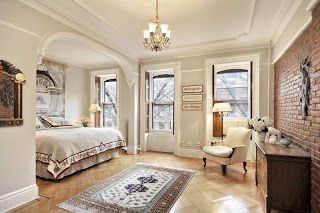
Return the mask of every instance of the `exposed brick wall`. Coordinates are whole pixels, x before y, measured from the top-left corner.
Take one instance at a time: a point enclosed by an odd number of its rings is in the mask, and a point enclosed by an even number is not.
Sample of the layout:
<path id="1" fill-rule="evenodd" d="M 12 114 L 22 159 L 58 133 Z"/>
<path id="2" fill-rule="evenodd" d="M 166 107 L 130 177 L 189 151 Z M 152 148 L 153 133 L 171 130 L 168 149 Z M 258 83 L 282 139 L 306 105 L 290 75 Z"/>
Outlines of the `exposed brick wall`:
<path id="1" fill-rule="evenodd" d="M 311 153 L 312 165 L 312 212 L 320 212 L 320 4 L 319 2 L 312 12 L 313 19 L 311 24 L 308 27 L 284 55 L 280 59 L 275 65 L 275 127 L 281 130 L 283 134 L 292 139 L 296 145 Z M 302 118 L 299 100 L 299 78 L 300 80 L 299 67 L 300 57 L 305 57 L 309 56 L 311 60 L 311 65 L 309 71 L 311 85 L 309 99 L 308 116 L 304 119 Z"/>

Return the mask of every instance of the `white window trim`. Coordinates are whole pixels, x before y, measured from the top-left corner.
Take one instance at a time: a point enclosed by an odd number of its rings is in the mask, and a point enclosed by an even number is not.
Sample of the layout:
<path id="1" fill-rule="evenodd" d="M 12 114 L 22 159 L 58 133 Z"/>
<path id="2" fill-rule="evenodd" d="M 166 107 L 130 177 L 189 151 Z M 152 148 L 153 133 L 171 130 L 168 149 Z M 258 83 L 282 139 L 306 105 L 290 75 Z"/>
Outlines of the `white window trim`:
<path id="1" fill-rule="evenodd" d="M 119 76 L 120 70 L 118 69 L 105 69 L 101 70 L 93 71 L 90 73 L 90 97 L 91 103 L 95 103 L 95 77 L 98 76 L 98 77 L 101 76 L 113 74 L 116 74 L 117 82 L 117 105 L 118 109 L 117 118 L 117 129 L 119 129 L 121 115 L 120 106 L 121 105 L 120 96 L 121 91 L 120 86 L 121 79 L 120 78 L 120 74 Z M 103 127 L 103 118 L 102 120 L 103 113 L 100 113 L 100 126 Z M 94 119 L 92 112 L 90 115 L 91 120 L 93 121 Z"/>
<path id="2" fill-rule="evenodd" d="M 248 61 L 248 68 L 242 67 L 238 67 L 241 69 L 247 69 L 248 71 L 248 105 L 248 117 L 227 117 L 229 116 L 224 117 L 225 120 L 240 119 L 251 119 L 252 115 L 252 108 L 251 110 L 252 104 L 251 105 L 252 97 L 251 91 L 252 81 L 251 83 L 252 76 L 251 63 L 252 62 Z M 214 70 L 214 79 L 217 79 L 217 73 L 221 72 L 220 71 Z M 215 96 L 216 95 L 216 91 L 215 82 L 213 82 L 214 92 Z M 230 67 L 226 66 L 226 69 L 236 69 L 236 67 Z"/>
<path id="3" fill-rule="evenodd" d="M 150 101 L 149 108 L 149 121 L 148 119 L 149 125 L 149 132 L 158 132 L 169 133 L 173 133 L 173 129 L 171 130 L 161 130 L 153 129 L 153 91 L 154 87 L 153 82 L 153 77 L 157 76 L 156 73 L 157 72 L 150 71 L 150 81 L 149 90 L 150 98 L 149 103 Z M 174 116 L 173 118 L 173 122 L 175 120 Z M 174 102 L 171 104 L 174 105 Z M 174 76 L 174 73 L 173 74 Z M 175 79 L 175 76 L 174 77 Z M 175 88 L 175 85 L 174 86 Z"/>
<path id="4" fill-rule="evenodd" d="M 100 79 L 101 91 L 103 91 L 100 95 L 101 95 L 100 100 L 101 98 L 101 105 L 105 104 L 114 104 L 116 105 L 117 115 L 117 123 L 115 128 L 119 129 L 120 119 L 119 121 L 119 116 L 118 114 L 120 109 L 119 104 L 119 87 L 120 89 L 119 80 L 119 75 L 117 74 L 105 74 L 107 75 L 103 75 Z M 116 79 L 116 83 L 117 101 L 115 102 L 104 102 L 104 80 L 105 81 L 110 79 Z M 101 112 L 100 115 L 100 126 L 103 127 L 104 127 L 104 120 L 103 116 L 104 114 L 102 110 L 102 114 Z M 103 110 L 103 107 L 102 105 L 101 107 L 102 109 Z"/>
<path id="5" fill-rule="evenodd" d="M 205 135 L 203 145 L 208 145 L 208 144 L 212 137 L 213 128 L 212 107 L 213 100 L 212 93 L 213 82 L 212 81 L 212 65 L 230 63 L 246 61 L 252 61 L 252 68 L 251 72 L 252 78 L 252 117 L 259 116 L 260 112 L 259 106 L 260 101 L 259 94 L 260 90 L 259 88 L 260 78 L 259 80 L 260 72 L 260 53 L 255 53 L 257 54 L 240 55 L 227 57 L 209 58 L 205 60 L 205 88 L 207 96 L 205 100 L 205 129 Z"/>
<path id="6" fill-rule="evenodd" d="M 174 69 L 175 81 L 175 94 L 174 117 L 175 115 L 174 122 L 174 154 L 179 156 L 181 151 L 180 146 L 181 135 L 180 128 L 180 108 L 181 102 L 180 98 L 181 88 L 181 62 L 177 62 L 167 63 L 156 64 L 144 65 L 140 67 L 140 82 L 145 82 L 145 72 L 152 70 L 156 70 L 172 68 Z M 140 145 L 142 151 L 146 151 L 146 145 L 145 122 L 145 98 L 141 98 L 140 101 Z M 140 97 L 145 97 L 145 83 L 140 83 Z"/>

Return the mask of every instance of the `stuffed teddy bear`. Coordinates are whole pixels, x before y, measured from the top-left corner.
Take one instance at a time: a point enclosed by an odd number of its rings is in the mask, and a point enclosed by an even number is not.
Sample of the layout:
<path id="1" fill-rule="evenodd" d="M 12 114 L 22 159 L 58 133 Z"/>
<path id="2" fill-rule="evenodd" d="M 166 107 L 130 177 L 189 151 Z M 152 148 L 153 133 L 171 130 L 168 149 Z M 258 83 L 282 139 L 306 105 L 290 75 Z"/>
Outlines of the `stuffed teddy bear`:
<path id="1" fill-rule="evenodd" d="M 281 138 L 281 132 L 279 130 L 272 127 L 268 127 L 268 132 L 266 133 L 265 142 L 267 143 L 271 143 L 276 144 L 274 143 L 279 143 Z"/>

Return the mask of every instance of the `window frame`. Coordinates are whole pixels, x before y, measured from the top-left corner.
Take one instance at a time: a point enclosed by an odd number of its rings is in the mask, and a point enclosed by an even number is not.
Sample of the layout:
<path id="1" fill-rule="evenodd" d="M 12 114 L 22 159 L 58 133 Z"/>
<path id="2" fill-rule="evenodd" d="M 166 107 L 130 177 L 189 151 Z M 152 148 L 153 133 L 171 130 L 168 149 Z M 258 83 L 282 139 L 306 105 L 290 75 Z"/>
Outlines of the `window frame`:
<path id="1" fill-rule="evenodd" d="M 119 122 L 120 114 L 119 107 L 120 109 L 119 98 L 119 83 L 118 74 L 116 73 L 114 74 L 108 74 L 101 76 L 100 81 L 101 79 L 101 96 L 100 101 L 101 99 L 100 105 L 102 109 L 101 116 L 101 123 L 100 123 L 103 128 L 109 128 L 104 125 L 105 124 L 104 119 L 104 105 L 108 105 L 110 106 L 115 105 L 116 107 L 116 113 L 117 111 L 116 118 L 117 116 L 116 126 L 112 127 L 108 127 L 110 128 L 114 128 L 119 129 Z M 105 99 L 105 82 L 109 82 L 107 81 L 115 81 L 116 83 L 116 102 L 106 102 Z"/>
<path id="2" fill-rule="evenodd" d="M 252 62 L 250 62 L 250 64 L 249 69 L 245 69 L 240 67 L 238 68 L 234 68 L 234 67 L 227 69 L 229 68 L 227 68 L 223 70 L 216 71 L 214 65 L 213 68 L 213 104 L 216 103 L 220 102 L 237 103 L 237 101 L 235 101 L 227 102 L 231 100 L 224 100 L 216 99 L 217 93 L 217 88 L 216 84 L 217 74 L 222 72 L 223 73 L 227 73 L 238 72 L 242 70 L 248 73 L 248 84 L 247 88 L 248 92 L 248 116 L 246 117 L 232 117 L 224 116 L 225 121 L 226 120 L 239 119 L 251 119 L 252 117 Z"/>
<path id="3" fill-rule="evenodd" d="M 172 111 L 173 109 L 172 116 L 172 129 L 168 130 L 167 129 L 163 130 L 159 129 L 154 129 L 153 117 L 153 110 L 155 103 L 153 99 L 154 99 L 154 78 L 169 78 L 169 77 L 173 78 L 173 83 L 175 81 L 174 77 L 175 78 L 174 74 L 164 73 L 156 73 L 150 72 L 149 98 L 149 132 L 156 132 L 173 133 L 174 131 L 174 105 L 175 93 L 175 89 L 173 92 L 173 101 L 171 102 L 162 102 L 155 104 L 158 105 L 172 105 Z M 174 88 L 175 86 L 175 82 L 174 84 Z"/>

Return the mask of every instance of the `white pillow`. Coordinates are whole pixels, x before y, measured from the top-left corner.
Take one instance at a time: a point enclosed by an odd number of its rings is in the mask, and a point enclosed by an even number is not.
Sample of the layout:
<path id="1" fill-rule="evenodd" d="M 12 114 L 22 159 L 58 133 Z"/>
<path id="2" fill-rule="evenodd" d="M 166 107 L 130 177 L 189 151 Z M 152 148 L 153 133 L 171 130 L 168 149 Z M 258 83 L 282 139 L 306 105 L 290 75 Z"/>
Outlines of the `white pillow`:
<path id="1" fill-rule="evenodd" d="M 57 125 L 55 126 L 72 126 L 72 125 L 69 121 L 62 117 L 47 117 Z"/>
<path id="2" fill-rule="evenodd" d="M 42 119 L 52 127 L 67 126 L 72 126 L 72 124 L 68 121 L 64 119 L 66 118 L 60 117 L 53 117 L 45 116 L 41 116 Z"/>

